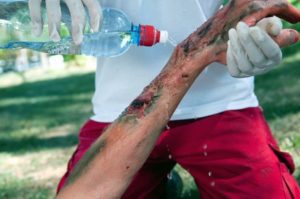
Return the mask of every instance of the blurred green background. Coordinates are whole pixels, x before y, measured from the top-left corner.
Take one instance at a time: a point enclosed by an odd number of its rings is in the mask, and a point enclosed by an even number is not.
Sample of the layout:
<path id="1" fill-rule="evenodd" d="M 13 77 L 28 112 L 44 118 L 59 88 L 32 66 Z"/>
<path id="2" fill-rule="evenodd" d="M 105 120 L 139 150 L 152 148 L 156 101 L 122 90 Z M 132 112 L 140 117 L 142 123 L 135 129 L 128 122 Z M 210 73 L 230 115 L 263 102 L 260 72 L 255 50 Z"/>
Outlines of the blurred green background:
<path id="1" fill-rule="evenodd" d="M 66 168 L 66 164 L 76 145 L 78 130 L 90 115 L 92 111 L 91 102 L 94 86 L 95 58 L 80 56 L 67 56 L 63 57 L 57 56 L 50 57 L 46 55 L 25 50 L 17 51 L 0 51 L 0 198 L 38 198 L 54 198 L 56 184 Z M 256 78 L 256 92 L 264 109 L 266 117 L 274 133 L 283 149 L 292 153 L 297 166 L 295 176 L 300 183 L 300 69 L 300 46 L 298 44 L 283 50 L 285 58 L 283 63 L 270 73 Z M 180 198 L 198 198 L 198 193 L 193 180 L 187 172 L 178 166 L 175 169 L 183 179 L 184 185 Z M 300 24 L 294 25 L 286 23 L 283 26 L 300 30 Z M 292 0 L 295 5 L 300 8 L 300 1 Z"/>

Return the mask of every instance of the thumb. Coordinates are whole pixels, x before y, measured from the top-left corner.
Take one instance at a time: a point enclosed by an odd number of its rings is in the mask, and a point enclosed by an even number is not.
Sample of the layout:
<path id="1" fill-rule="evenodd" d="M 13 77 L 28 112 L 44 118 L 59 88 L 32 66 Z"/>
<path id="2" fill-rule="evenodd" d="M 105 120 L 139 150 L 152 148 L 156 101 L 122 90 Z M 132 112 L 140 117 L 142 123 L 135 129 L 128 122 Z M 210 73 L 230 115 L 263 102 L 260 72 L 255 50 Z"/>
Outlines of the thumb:
<path id="1" fill-rule="evenodd" d="M 282 30 L 283 26 L 282 22 L 278 17 L 274 16 L 272 17 L 265 18 L 258 22 L 256 25 L 257 26 L 264 30 L 269 34 L 272 36 L 278 36 Z"/>
<path id="2" fill-rule="evenodd" d="M 283 29 L 278 36 L 274 37 L 273 38 L 276 43 L 281 47 L 286 47 L 294 44 L 298 42 L 300 38 L 300 37 L 299 33 L 295 30 L 291 29 Z"/>

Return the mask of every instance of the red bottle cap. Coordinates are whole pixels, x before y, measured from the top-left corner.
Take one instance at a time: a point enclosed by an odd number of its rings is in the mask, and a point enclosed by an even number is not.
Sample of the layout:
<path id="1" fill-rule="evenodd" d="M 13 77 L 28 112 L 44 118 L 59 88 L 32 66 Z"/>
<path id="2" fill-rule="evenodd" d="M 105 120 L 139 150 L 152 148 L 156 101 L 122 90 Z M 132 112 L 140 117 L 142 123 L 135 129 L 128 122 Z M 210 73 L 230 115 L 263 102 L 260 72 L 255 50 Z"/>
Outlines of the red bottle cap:
<path id="1" fill-rule="evenodd" d="M 153 46 L 155 44 L 160 42 L 160 31 L 156 30 L 154 26 L 146 25 L 140 25 L 140 45 L 143 46 Z"/>

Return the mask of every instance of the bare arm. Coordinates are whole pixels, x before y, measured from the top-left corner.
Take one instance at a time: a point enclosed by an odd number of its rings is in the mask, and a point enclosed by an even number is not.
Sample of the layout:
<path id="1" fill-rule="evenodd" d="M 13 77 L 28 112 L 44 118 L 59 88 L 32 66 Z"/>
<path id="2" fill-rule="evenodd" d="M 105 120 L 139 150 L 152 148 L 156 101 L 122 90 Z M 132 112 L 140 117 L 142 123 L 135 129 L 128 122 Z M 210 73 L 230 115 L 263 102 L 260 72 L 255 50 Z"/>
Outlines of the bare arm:
<path id="1" fill-rule="evenodd" d="M 196 78 L 206 66 L 215 61 L 226 63 L 225 57 L 227 46 L 228 34 L 228 30 L 242 20 L 250 25 L 254 25 L 258 21 L 263 18 L 272 15 L 276 15 L 294 23 L 300 21 L 300 12 L 293 7 L 285 0 L 232 0 L 228 5 L 176 47 L 169 61 L 159 75 L 154 79 L 150 85 L 146 87 L 140 96 L 136 98 L 114 123 L 110 125 L 78 164 L 72 173 L 65 188 L 61 192 L 57 198 L 102 198 L 106 199 L 115 198 L 120 198 L 129 185 L 133 177 L 143 164 L 152 150 L 157 139 L 181 100 Z M 284 30 L 275 40 L 281 45 L 288 45 L 294 43 L 298 40 L 298 33 L 291 30 Z"/>

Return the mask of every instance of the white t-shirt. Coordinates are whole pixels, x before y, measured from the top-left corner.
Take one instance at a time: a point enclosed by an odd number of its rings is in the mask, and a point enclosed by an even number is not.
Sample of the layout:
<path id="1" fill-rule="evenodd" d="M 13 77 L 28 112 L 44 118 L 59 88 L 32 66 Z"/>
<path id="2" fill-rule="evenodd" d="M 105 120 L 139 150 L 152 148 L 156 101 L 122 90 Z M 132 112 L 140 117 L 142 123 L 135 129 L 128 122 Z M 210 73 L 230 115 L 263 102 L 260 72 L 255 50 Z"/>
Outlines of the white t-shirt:
<path id="1" fill-rule="evenodd" d="M 121 112 L 125 109 L 159 73 L 167 62 L 174 48 L 171 44 L 159 44 L 153 47 L 138 47 L 132 46 L 130 50 L 123 55 L 115 58 L 99 58 L 96 74 L 96 88 L 93 99 L 93 109 L 94 113 L 93 120 L 101 122 L 111 122 L 119 116 Z M 176 110 L 171 119 L 174 120 L 179 120 L 204 117 L 228 110 L 234 110 L 258 106 L 258 102 L 254 92 L 254 78 L 248 78 L 239 79 L 231 77 L 224 65 L 215 63 L 206 68 L 196 80 Z M 127 1 L 121 0 L 102 0 L 102 7 L 111 7 L 123 10 L 134 24 L 150 24 L 161 30 L 167 30 L 169 34 L 175 41 L 180 42 L 197 29 L 203 23 L 218 10 L 221 5 L 222 0 L 131 0 Z"/>

